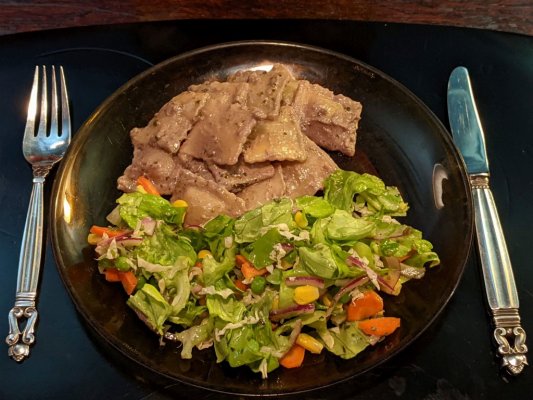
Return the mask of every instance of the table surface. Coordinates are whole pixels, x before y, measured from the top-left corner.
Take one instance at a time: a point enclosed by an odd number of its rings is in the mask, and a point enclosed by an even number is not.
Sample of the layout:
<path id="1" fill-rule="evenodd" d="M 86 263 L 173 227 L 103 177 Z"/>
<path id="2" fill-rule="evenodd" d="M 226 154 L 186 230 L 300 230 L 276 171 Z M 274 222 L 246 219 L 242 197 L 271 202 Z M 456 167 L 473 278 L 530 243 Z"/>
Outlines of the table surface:
<path id="1" fill-rule="evenodd" d="M 531 109 L 533 98 L 533 37 L 473 29 L 430 26 L 339 21 L 175 21 L 94 27 L 0 36 L 0 152 L 0 255 L 0 310 L 6 314 L 0 321 L 0 334 L 8 333 L 7 314 L 13 304 L 20 243 L 31 186 L 31 170 L 20 152 L 28 96 L 35 64 L 62 64 L 66 68 L 71 98 L 74 132 L 100 103 L 126 81 L 150 66 L 182 52 L 206 45 L 242 39 L 274 39 L 315 45 L 344 53 L 376 67 L 402 83 L 426 103 L 447 127 L 446 86 L 449 74 L 456 65 L 465 65 L 470 71 L 487 137 L 487 145 L 492 171 L 492 186 L 507 240 L 520 296 L 523 326 L 530 335 L 533 331 L 533 274 L 530 263 L 533 192 L 533 120 Z M 531 366 L 516 379 L 500 375 L 492 341 L 490 319 L 486 310 L 477 257 L 473 249 L 458 289 L 441 315 L 412 345 L 388 362 L 368 373 L 363 380 L 354 380 L 297 397 L 311 399 L 529 399 L 533 389 Z M 36 333 L 37 339 L 29 359 L 19 365 L 7 357 L 7 349 L 0 359 L 0 399 L 78 399 L 121 398 L 125 399 L 222 398 L 217 394 L 177 384 L 162 386 L 149 381 L 141 381 L 133 368 L 112 357 L 94 339 L 77 313 L 60 279 L 48 240 L 42 272 L 38 307 L 40 319 Z M 50 195 L 50 181 L 45 193 Z"/>
<path id="2" fill-rule="evenodd" d="M 181 0 L 177 2 L 173 0 L 71 0 L 67 1 L 35 0 L 16 1 L 10 0 L 0 0 L 0 35 L 10 33 L 32 31 L 54 28 L 123 23 L 186 19 L 254 19 L 273 18 L 282 19 L 289 18 L 391 22 L 470 27 L 533 35 L 533 2 L 528 0 L 409 0 L 285 0 L 281 3 L 277 0 Z"/>

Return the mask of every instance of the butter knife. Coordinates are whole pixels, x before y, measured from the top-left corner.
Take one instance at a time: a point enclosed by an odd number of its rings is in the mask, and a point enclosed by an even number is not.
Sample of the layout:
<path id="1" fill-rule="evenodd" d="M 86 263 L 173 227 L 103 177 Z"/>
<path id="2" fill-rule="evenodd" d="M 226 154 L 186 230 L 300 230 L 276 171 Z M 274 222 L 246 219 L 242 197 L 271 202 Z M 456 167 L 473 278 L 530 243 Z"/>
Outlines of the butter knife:
<path id="1" fill-rule="evenodd" d="M 488 304 L 492 314 L 494 325 L 494 338 L 498 346 L 497 350 L 502 359 L 501 367 L 514 376 L 520 374 L 527 364 L 526 333 L 522 327 L 519 312 L 519 301 L 511 263 L 496 206 L 489 184 L 489 168 L 484 135 L 474 98 L 468 71 L 465 67 L 458 67 L 453 70 L 449 79 L 447 97 L 449 120 L 453 139 L 462 154 L 469 175 L 475 214 L 476 235 Z"/>

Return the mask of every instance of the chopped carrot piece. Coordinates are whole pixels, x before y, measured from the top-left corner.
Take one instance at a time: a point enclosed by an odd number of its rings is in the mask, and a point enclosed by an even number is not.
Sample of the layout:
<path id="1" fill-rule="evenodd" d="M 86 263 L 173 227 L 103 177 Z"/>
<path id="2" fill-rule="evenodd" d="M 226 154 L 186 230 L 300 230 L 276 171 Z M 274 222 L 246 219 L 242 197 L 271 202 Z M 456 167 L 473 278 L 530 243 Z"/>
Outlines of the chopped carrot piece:
<path id="1" fill-rule="evenodd" d="M 237 288 L 243 291 L 246 291 L 248 289 L 248 285 L 244 284 L 241 280 L 235 280 L 235 282 L 234 283 Z"/>
<path id="2" fill-rule="evenodd" d="M 249 261 L 243 256 L 239 254 L 240 255 L 236 255 L 236 265 L 240 267 L 245 263 L 249 263 Z"/>
<path id="3" fill-rule="evenodd" d="M 295 368 L 300 367 L 303 363 L 305 355 L 305 348 L 295 343 L 291 348 L 279 361 L 282 366 L 286 368 Z"/>
<path id="4" fill-rule="evenodd" d="M 139 176 L 137 179 L 137 184 L 141 186 L 148 194 L 159 195 L 160 195 L 159 191 L 157 189 L 153 183 L 153 182 L 148 179 L 147 177 L 143 176 Z"/>
<path id="5" fill-rule="evenodd" d="M 119 282 L 121 281 L 118 270 L 114 268 L 108 268 L 104 270 L 104 273 L 106 281 L 111 282 Z"/>
<path id="6" fill-rule="evenodd" d="M 125 271 L 127 272 L 118 271 L 120 278 L 120 280 L 127 294 L 130 295 L 132 294 L 137 285 L 137 278 L 132 271 Z"/>
<path id="7" fill-rule="evenodd" d="M 93 225 L 90 229 L 90 233 L 94 234 L 95 235 L 102 236 L 106 233 L 108 237 L 114 237 L 122 235 L 128 232 L 127 230 L 114 228 L 98 226 L 97 225 Z"/>
<path id="8" fill-rule="evenodd" d="M 349 304 L 346 309 L 348 321 L 359 321 L 374 316 L 383 310 L 384 305 L 383 300 L 378 293 L 373 290 L 370 290 L 363 292 L 363 297 L 353 299 Z"/>
<path id="9" fill-rule="evenodd" d="M 382 336 L 386 336 L 391 334 L 398 328 L 400 327 L 400 318 L 392 317 L 380 317 L 359 321 L 358 326 L 361 331 L 368 335 Z"/>
<path id="10" fill-rule="evenodd" d="M 251 263 L 247 262 L 246 262 L 241 265 L 241 271 L 246 279 L 249 280 L 257 276 L 260 276 L 265 274 L 268 272 L 266 268 L 258 269 L 254 267 Z"/>
<path id="11" fill-rule="evenodd" d="M 257 276 L 265 275 L 268 271 L 264 268 L 260 269 L 255 268 L 251 262 L 247 260 L 244 256 L 239 254 L 235 256 L 236 261 L 236 265 L 240 267 L 245 279 L 249 280 Z"/>

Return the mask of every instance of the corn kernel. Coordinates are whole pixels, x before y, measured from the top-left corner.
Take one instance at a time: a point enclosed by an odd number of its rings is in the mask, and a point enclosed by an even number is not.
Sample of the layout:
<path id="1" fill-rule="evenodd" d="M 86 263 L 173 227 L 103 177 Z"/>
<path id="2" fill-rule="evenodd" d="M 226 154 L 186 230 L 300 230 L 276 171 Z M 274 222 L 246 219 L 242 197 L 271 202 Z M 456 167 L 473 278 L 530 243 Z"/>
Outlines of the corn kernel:
<path id="1" fill-rule="evenodd" d="M 325 306 L 329 307 L 333 304 L 332 301 L 332 300 L 328 294 L 327 293 L 322 297 L 322 301 Z"/>
<path id="2" fill-rule="evenodd" d="M 198 258 L 201 259 L 206 258 L 208 256 L 212 256 L 212 254 L 209 250 L 203 249 L 198 252 Z"/>
<path id="3" fill-rule="evenodd" d="M 188 207 L 188 203 L 184 200 L 178 199 L 173 202 L 172 205 L 173 206 L 177 208 L 186 208 Z"/>
<path id="4" fill-rule="evenodd" d="M 318 299 L 320 294 L 318 288 L 314 286 L 306 285 L 302 285 L 304 286 L 299 286 L 295 288 L 293 297 L 295 302 L 300 305 L 308 304 Z"/>
<path id="5" fill-rule="evenodd" d="M 313 337 L 309 335 L 304 333 L 300 333 L 297 338 L 296 340 L 296 344 L 297 344 L 304 348 L 312 353 L 317 354 L 321 353 L 321 352 L 323 348 L 324 347 L 322 343 Z"/>
<path id="6" fill-rule="evenodd" d="M 93 245 L 97 245 L 98 243 L 102 238 L 102 236 L 91 233 L 89 233 L 87 239 L 88 244 Z"/>
<path id="7" fill-rule="evenodd" d="M 307 219 L 305 215 L 305 214 L 300 211 L 297 211 L 294 216 L 294 220 L 297 226 L 301 228 L 303 228 L 307 227 L 308 223 Z"/>

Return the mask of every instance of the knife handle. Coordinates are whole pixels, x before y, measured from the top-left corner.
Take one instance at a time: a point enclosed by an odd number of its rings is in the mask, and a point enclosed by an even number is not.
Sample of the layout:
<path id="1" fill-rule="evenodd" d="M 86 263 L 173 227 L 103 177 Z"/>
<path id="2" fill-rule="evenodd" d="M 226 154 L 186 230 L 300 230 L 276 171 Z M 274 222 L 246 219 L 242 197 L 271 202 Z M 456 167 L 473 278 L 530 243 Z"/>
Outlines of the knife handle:
<path id="1" fill-rule="evenodd" d="M 506 368 L 512 375 L 519 375 L 527 364 L 526 354 L 528 350 L 526 344 L 526 334 L 521 325 L 519 310 L 519 301 L 511 263 L 493 195 L 489 185 L 489 174 L 478 174 L 470 176 L 474 206 L 476 231 L 481 264 L 488 303 L 491 310 L 495 327 L 494 337 L 498 345 L 498 352 L 502 359 L 502 368 Z"/>

